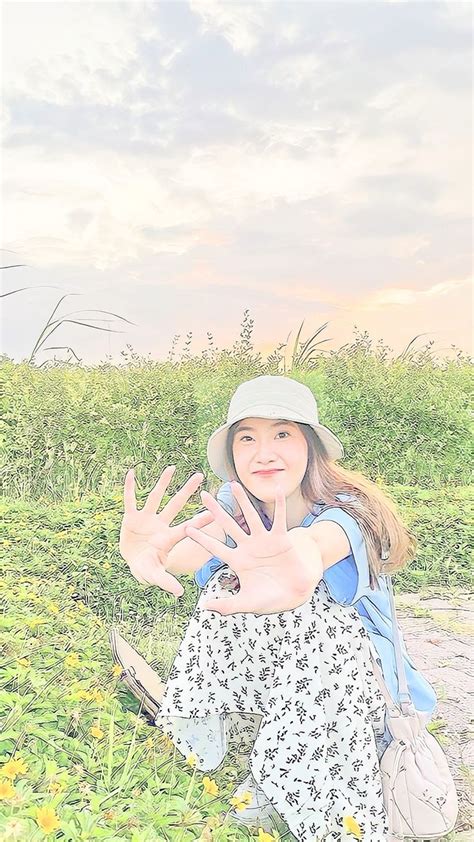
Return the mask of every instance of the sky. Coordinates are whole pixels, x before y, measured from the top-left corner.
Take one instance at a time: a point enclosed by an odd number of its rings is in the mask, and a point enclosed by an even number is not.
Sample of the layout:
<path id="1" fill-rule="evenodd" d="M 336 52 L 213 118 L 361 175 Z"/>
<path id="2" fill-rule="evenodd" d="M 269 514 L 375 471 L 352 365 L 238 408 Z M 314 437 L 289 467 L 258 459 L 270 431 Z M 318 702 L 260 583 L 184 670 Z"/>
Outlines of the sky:
<path id="1" fill-rule="evenodd" d="M 175 339 L 178 355 L 191 331 L 191 352 L 200 353 L 208 344 L 208 332 L 217 348 L 230 348 L 238 338 L 246 309 L 251 312 L 254 346 L 266 356 L 288 337 L 290 346 L 303 319 L 302 340 L 324 325 L 321 348 L 336 349 L 364 331 L 399 355 L 416 335 L 415 349 L 430 341 L 439 357 L 472 352 L 472 3 L 377 0 L 370 2 L 171 0 L 167 2 L 8 2 L 2 3 L 2 265 L 27 264 L 3 271 L 2 352 L 17 361 L 29 358 L 38 337 L 62 296 L 67 295 L 55 313 L 123 332 L 107 333 L 68 322 L 59 327 L 45 346 L 70 346 L 85 364 L 122 360 L 127 345 L 140 354 L 165 360 Z M 42 351 L 34 359 L 66 359 L 69 351 Z"/>

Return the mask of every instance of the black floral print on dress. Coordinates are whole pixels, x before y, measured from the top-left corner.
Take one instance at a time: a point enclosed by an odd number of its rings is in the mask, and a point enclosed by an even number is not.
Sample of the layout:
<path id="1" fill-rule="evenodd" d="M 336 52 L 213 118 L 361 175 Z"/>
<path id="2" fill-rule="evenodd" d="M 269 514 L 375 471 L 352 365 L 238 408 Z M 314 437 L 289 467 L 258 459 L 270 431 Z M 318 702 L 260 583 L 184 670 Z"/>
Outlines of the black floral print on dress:
<path id="1" fill-rule="evenodd" d="M 241 613 L 224 616 L 200 609 L 204 599 L 237 592 L 238 586 L 228 565 L 215 572 L 201 593 L 170 672 L 157 722 L 184 756 L 195 753 L 197 769 L 208 772 L 220 768 L 230 741 L 237 740 L 249 754 L 249 767 L 253 777 L 299 842 L 342 842 L 343 816 L 352 815 L 363 830 L 365 842 L 386 842 L 388 830 L 378 761 L 384 749 L 385 704 L 371 667 L 369 637 L 355 608 L 335 602 L 322 579 L 309 600 L 294 610 L 267 615 Z"/>

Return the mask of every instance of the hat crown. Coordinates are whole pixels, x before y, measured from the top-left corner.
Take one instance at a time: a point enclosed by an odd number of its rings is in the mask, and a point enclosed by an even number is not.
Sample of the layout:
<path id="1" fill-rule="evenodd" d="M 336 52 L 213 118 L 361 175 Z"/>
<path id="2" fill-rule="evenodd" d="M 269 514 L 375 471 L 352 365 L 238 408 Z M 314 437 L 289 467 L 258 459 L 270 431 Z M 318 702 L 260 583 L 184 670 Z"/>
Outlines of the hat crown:
<path id="1" fill-rule="evenodd" d="M 252 417 L 252 410 L 256 410 L 256 417 L 280 418 L 286 419 L 289 414 L 292 419 L 298 416 L 307 423 L 319 423 L 318 411 L 316 399 L 310 389 L 302 383 L 283 376 L 271 375 L 262 375 L 240 384 L 231 399 L 228 410 L 227 423 L 230 424 L 245 417 Z"/>
<path id="2" fill-rule="evenodd" d="M 227 460 L 227 444 L 230 427 L 235 423 L 246 418 L 258 418 L 279 419 L 309 425 L 314 430 L 324 447 L 329 458 L 338 459 L 344 457 L 344 450 L 341 442 L 331 430 L 319 423 L 317 404 L 315 397 L 309 388 L 296 380 L 279 375 L 261 375 L 239 384 L 231 399 L 228 409 L 227 422 L 214 431 L 209 438 L 207 446 L 208 461 L 213 472 L 222 479 L 227 480 L 231 478 L 232 469 Z"/>

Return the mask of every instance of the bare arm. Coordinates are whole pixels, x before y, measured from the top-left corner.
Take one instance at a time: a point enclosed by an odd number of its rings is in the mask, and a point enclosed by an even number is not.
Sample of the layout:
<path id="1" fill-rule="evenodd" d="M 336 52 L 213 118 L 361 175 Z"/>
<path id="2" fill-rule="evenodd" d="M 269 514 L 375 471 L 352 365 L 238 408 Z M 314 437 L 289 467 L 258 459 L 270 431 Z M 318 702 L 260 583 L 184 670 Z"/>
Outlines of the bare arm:
<path id="1" fill-rule="evenodd" d="M 186 574 L 192 574 L 202 567 L 209 559 L 213 557 L 213 554 L 195 542 L 192 538 L 186 537 L 175 545 L 170 551 L 168 555 L 168 562 L 166 566 L 167 571 L 173 575 Z M 224 543 L 226 537 L 224 529 L 214 522 L 201 528 L 200 531 L 204 532 L 212 537 L 216 538 Z"/>

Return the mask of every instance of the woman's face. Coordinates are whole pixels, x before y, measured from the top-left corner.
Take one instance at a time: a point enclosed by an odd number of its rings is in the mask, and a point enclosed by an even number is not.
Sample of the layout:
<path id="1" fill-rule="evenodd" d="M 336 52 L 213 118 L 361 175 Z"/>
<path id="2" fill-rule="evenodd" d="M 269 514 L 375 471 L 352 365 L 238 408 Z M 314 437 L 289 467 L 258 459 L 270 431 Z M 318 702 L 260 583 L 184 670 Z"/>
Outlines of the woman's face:
<path id="1" fill-rule="evenodd" d="M 293 495 L 299 496 L 300 486 L 306 471 L 308 460 L 308 447 L 306 439 L 300 427 L 294 422 L 249 417 L 239 422 L 235 430 L 232 450 L 236 471 L 240 482 L 258 499 L 263 502 L 273 502 L 275 498 L 275 486 L 281 483 L 287 499 Z"/>

